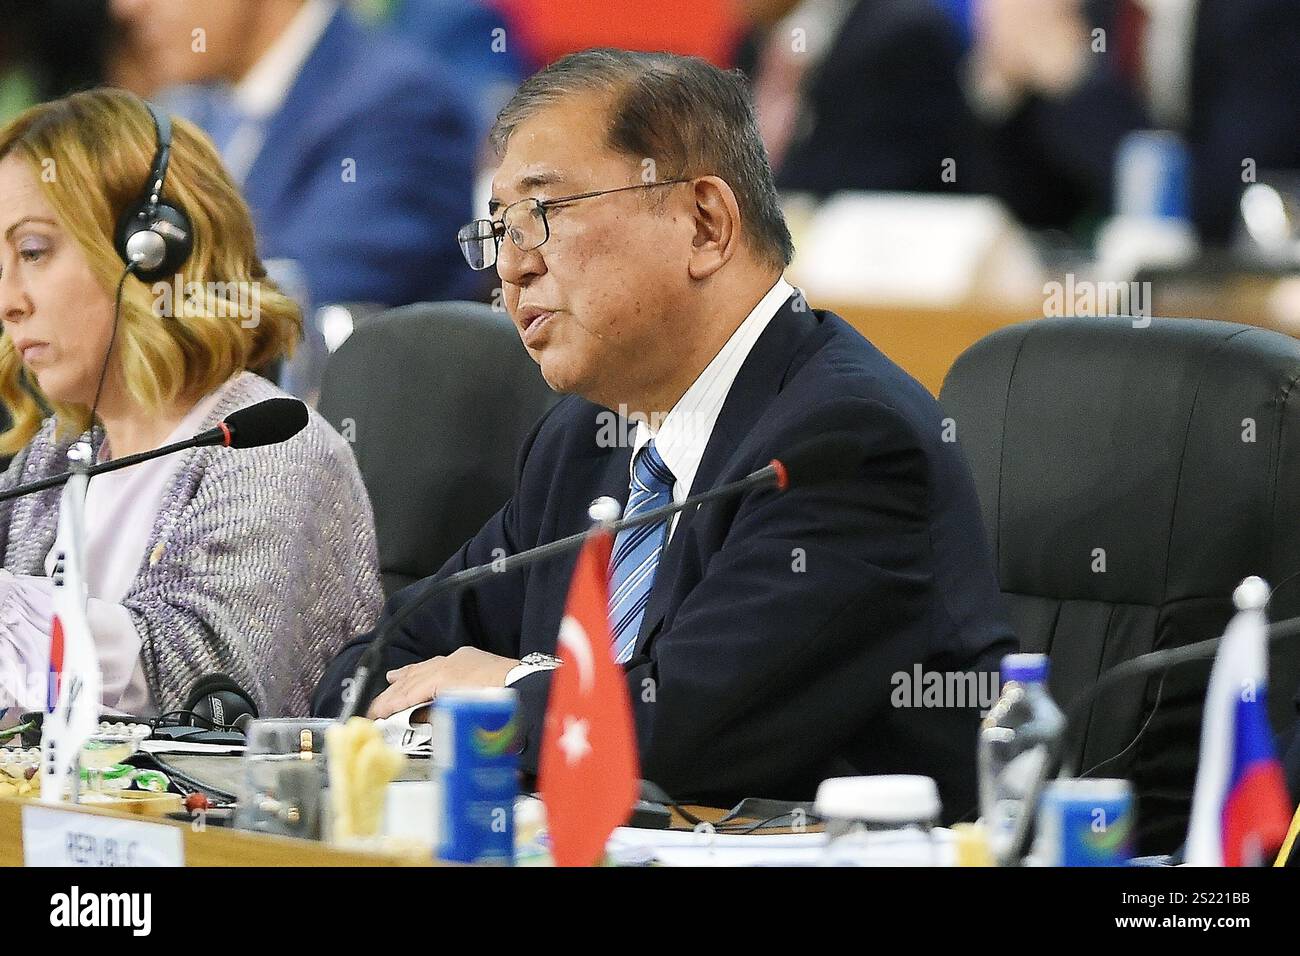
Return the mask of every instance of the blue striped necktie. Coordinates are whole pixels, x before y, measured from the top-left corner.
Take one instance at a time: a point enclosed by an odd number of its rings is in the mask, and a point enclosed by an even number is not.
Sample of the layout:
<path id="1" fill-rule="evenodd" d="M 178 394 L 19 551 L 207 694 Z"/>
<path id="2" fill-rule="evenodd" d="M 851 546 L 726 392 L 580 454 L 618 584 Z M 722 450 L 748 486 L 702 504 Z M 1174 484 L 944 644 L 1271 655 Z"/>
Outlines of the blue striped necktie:
<path id="1" fill-rule="evenodd" d="M 615 660 L 623 664 L 630 659 L 646 608 L 662 549 L 665 543 L 668 524 L 667 519 L 621 531 L 614 542 L 610 568 L 610 620 Z M 631 518 L 672 502 L 672 491 L 675 479 L 651 440 L 638 454 L 633 470 L 629 496 L 623 517 Z"/>

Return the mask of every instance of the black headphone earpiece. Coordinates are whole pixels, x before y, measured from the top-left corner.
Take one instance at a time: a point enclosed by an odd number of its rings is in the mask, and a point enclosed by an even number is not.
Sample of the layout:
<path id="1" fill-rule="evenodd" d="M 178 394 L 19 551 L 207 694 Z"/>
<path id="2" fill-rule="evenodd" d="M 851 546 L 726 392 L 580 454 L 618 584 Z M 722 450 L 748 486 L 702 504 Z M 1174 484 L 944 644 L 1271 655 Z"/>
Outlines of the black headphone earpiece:
<path id="1" fill-rule="evenodd" d="M 180 725 L 202 726 L 207 725 L 218 728 L 237 726 L 242 730 L 249 719 L 256 719 L 259 715 L 257 705 L 246 691 L 225 674 L 209 674 L 198 679 L 182 704 Z"/>
<path id="2" fill-rule="evenodd" d="M 115 248 L 125 264 L 134 266 L 134 274 L 142 281 L 149 283 L 168 278 L 177 273 L 187 260 L 192 250 L 193 240 L 191 222 L 183 211 L 161 201 L 172 147 L 172 130 L 170 118 L 146 101 L 145 105 L 153 119 L 157 146 L 145 187 L 141 197 L 125 210 L 115 229 Z"/>

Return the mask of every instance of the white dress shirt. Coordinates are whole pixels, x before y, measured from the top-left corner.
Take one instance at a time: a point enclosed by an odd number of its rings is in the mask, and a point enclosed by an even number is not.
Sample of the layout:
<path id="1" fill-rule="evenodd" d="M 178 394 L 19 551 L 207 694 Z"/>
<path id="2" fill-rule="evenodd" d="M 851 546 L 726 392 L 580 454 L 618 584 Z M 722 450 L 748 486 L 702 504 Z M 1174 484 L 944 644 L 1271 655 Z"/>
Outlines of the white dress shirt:
<path id="1" fill-rule="evenodd" d="M 630 488 L 636 456 L 652 437 L 661 456 L 675 478 L 672 494 L 674 502 L 680 502 L 688 496 L 722 407 L 741 368 L 758 340 L 779 309 L 797 290 L 781 277 L 764 295 L 715 356 L 660 423 L 637 420 L 629 471 Z M 553 668 L 551 664 L 518 664 L 508 672 L 505 681 L 507 687 L 535 672 Z M 679 515 L 674 515 L 669 524 L 665 544 L 670 539 Z"/>
<path id="2" fill-rule="evenodd" d="M 233 88 L 233 100 L 244 120 L 226 147 L 223 158 L 234 179 L 242 183 L 259 155 L 265 139 L 266 126 L 271 117 L 279 111 L 312 52 L 316 47 L 338 9 L 337 0 L 308 0 L 272 44 L 248 72 Z"/>
<path id="3" fill-rule="evenodd" d="M 777 312 L 796 291 L 782 276 L 760 300 L 708 365 L 659 424 L 637 420 L 629 472 L 629 487 L 636 456 L 653 436 L 657 450 L 674 476 L 673 501 L 679 503 L 691 493 L 694 480 L 722 407 L 743 364 L 761 335 Z M 678 516 L 673 516 L 665 542 L 671 538 Z"/>

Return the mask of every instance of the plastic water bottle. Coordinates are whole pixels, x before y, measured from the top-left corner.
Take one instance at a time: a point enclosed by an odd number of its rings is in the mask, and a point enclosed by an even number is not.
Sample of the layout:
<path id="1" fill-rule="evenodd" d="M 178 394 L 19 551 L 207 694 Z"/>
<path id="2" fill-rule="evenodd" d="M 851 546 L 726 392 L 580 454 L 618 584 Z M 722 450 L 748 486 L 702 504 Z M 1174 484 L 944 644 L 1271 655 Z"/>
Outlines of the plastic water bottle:
<path id="1" fill-rule="evenodd" d="M 1041 654 L 1012 654 L 1004 657 L 1001 664 L 1002 694 L 981 725 L 979 741 L 980 812 L 995 856 L 1002 865 L 1014 864 L 1008 853 L 1022 813 L 1034 813 L 1036 808 L 1025 805 L 1026 797 L 1045 770 L 1044 766 L 1064 728 L 1064 718 L 1047 691 L 1048 657 Z"/>

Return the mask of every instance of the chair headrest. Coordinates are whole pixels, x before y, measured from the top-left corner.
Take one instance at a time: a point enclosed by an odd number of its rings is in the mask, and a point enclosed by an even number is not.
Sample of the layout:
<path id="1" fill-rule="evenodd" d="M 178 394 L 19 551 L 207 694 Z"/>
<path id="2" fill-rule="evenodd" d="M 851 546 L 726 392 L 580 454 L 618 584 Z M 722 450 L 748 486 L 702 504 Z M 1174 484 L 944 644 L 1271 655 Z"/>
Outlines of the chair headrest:
<path id="1" fill-rule="evenodd" d="M 1259 573 L 1278 588 L 1281 577 L 1300 571 L 1300 342 L 1274 331 L 1229 323 L 1181 319 L 1072 318 L 1037 320 L 1003 329 L 982 340 L 957 359 L 940 396 L 972 467 L 1004 591 L 1155 606 L 1187 598 L 1228 595 L 1243 576 Z M 1300 580 L 1279 587 L 1274 602 L 1300 610 Z"/>

